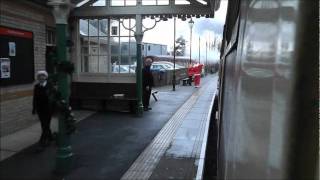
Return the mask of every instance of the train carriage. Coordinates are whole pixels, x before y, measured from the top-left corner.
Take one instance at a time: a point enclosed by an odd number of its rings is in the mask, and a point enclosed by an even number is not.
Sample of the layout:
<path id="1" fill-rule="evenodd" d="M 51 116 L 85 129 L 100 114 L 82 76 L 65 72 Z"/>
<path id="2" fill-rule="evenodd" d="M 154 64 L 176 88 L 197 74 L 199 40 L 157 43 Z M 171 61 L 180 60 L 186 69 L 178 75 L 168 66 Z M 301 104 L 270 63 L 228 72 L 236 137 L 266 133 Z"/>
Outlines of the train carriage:
<path id="1" fill-rule="evenodd" d="M 290 0 L 282 1 L 278 0 L 238 0 L 229 1 L 226 22 L 224 28 L 224 34 L 220 65 L 219 89 L 216 98 L 216 105 L 214 111 L 211 132 L 212 136 L 208 143 L 205 178 L 230 179 L 319 179 L 319 122 L 318 115 L 319 109 L 318 104 L 319 100 L 318 93 L 319 84 L 318 73 L 319 68 L 318 43 L 318 1 Z"/>

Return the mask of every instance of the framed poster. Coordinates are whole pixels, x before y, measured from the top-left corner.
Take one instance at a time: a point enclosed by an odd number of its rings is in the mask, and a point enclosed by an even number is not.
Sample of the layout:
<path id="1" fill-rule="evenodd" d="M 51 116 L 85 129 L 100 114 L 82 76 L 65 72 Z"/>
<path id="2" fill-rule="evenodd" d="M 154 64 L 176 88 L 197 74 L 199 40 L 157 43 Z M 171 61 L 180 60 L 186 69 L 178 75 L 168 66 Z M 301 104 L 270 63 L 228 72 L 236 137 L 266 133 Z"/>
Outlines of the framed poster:
<path id="1" fill-rule="evenodd" d="M 20 29 L 17 29 L 8 27 L 0 26 L 0 52 L 1 64 L 0 68 L 1 72 L 0 76 L 1 82 L 0 87 L 10 86 L 17 85 L 25 84 L 29 84 L 34 82 L 34 59 L 33 36 L 33 32 Z"/>
<path id="2" fill-rule="evenodd" d="M 8 58 L 0 58 L 0 63 L 1 77 L 0 75 L 1 79 L 3 79 L 10 78 L 11 70 L 10 63 L 10 59 Z"/>
<path id="3" fill-rule="evenodd" d="M 16 46 L 15 42 L 11 42 L 7 43 L 9 44 L 9 56 L 16 56 Z"/>

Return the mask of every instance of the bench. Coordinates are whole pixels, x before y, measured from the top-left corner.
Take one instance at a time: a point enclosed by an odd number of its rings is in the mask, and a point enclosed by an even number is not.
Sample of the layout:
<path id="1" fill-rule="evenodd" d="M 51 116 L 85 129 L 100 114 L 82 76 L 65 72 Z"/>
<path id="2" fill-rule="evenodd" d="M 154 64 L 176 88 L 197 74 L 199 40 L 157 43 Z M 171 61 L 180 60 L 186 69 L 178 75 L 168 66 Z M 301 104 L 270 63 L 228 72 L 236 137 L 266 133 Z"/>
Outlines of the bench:
<path id="1" fill-rule="evenodd" d="M 112 95 L 114 96 L 106 97 L 87 97 L 89 96 L 81 97 L 71 97 L 71 101 L 73 101 L 78 109 L 83 107 L 83 101 L 86 100 L 91 100 L 100 102 L 101 109 L 104 110 L 108 107 L 107 106 L 108 102 L 117 101 L 121 101 L 128 102 L 130 112 L 133 113 L 135 113 L 136 112 L 137 98 L 128 97 L 122 96 L 117 96 L 117 94 Z M 151 94 L 155 101 L 158 101 L 158 99 L 156 96 L 156 95 L 158 92 L 159 91 L 155 90 L 151 92 Z"/>
<path id="2" fill-rule="evenodd" d="M 119 97 L 111 96 L 109 97 L 73 97 L 70 99 L 73 101 L 75 101 L 77 108 L 82 108 L 83 106 L 83 101 L 86 100 L 91 100 L 95 101 L 100 102 L 101 110 L 105 110 L 107 107 L 108 102 L 121 101 L 128 102 L 129 107 L 129 111 L 132 113 L 134 113 L 136 112 L 136 108 L 137 100 L 136 98 L 124 97 Z"/>
<path id="3" fill-rule="evenodd" d="M 137 100 L 136 83 L 111 83 L 89 82 L 72 82 L 71 86 L 71 90 L 70 99 L 72 104 L 76 107 L 98 110 L 102 110 L 127 111 L 130 109 L 131 113 L 136 111 L 137 104 Z"/>
<path id="4" fill-rule="evenodd" d="M 182 84 L 183 86 L 187 86 L 189 84 L 190 86 L 190 82 L 188 81 L 190 81 L 188 77 L 183 79 L 182 80 Z"/>

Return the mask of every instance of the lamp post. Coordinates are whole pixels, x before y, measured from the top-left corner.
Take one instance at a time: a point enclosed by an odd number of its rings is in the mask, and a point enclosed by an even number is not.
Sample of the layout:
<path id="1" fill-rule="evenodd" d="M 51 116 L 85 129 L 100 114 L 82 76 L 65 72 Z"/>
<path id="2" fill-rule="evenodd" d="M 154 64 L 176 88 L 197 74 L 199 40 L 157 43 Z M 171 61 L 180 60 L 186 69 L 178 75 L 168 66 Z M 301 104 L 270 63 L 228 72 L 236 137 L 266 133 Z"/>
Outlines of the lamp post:
<path id="1" fill-rule="evenodd" d="M 142 95 L 142 57 L 141 53 L 142 41 L 144 33 L 143 34 L 142 27 L 142 16 L 139 14 L 137 14 L 136 17 L 136 26 L 135 37 L 137 45 L 137 62 L 136 75 L 137 93 L 138 102 L 137 103 L 137 114 L 140 118 L 143 114 L 143 110 Z"/>
<path id="2" fill-rule="evenodd" d="M 205 75 L 207 75 L 207 67 L 208 69 L 207 65 L 208 67 L 207 57 L 207 53 L 208 45 L 206 40 L 206 54 L 205 67 Z"/>
<path id="3" fill-rule="evenodd" d="M 174 66 L 173 73 L 173 77 L 172 81 L 173 91 L 175 91 L 176 76 L 175 73 L 176 73 L 175 71 L 175 67 L 176 51 L 176 19 L 174 16 L 174 45 L 173 50 L 174 48 L 173 53 L 174 57 L 173 60 Z"/>
<path id="4" fill-rule="evenodd" d="M 192 49 L 192 29 L 194 24 L 194 20 L 193 22 L 192 17 L 188 23 L 190 28 L 190 54 L 189 65 L 191 65 L 191 61 Z"/>
<path id="5" fill-rule="evenodd" d="M 200 42 L 200 35 L 199 38 L 199 65 L 200 63 L 200 45 L 201 47 Z"/>
<path id="6" fill-rule="evenodd" d="M 57 42 L 57 55 L 59 63 L 63 63 L 68 61 L 66 51 L 66 42 L 67 22 L 70 10 L 71 5 L 69 0 L 50 0 L 47 4 L 53 7 L 52 11 L 55 19 L 56 24 Z M 56 157 L 56 163 L 55 172 L 62 174 L 67 173 L 71 169 L 72 163 L 72 159 L 73 155 L 72 150 L 70 143 L 70 137 L 67 133 L 66 117 L 61 111 L 59 114 L 59 123 L 58 128 L 59 126 L 58 137 L 58 145 Z M 68 74 L 64 72 L 59 72 L 58 89 L 62 99 L 68 106 L 69 102 L 69 98 L 70 92 L 69 88 L 70 82 L 70 78 Z"/>

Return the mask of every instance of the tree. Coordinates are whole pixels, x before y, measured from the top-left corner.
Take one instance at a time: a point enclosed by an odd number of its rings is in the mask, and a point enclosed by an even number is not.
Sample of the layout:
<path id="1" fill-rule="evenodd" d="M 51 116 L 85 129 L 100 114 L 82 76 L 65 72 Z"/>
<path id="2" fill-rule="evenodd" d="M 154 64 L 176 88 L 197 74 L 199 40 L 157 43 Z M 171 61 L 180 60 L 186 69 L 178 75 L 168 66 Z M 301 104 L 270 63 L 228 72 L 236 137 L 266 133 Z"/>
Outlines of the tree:
<path id="1" fill-rule="evenodd" d="M 176 51 L 176 56 L 184 56 L 185 54 L 186 45 L 186 41 L 183 36 L 180 36 L 175 42 L 176 46 L 176 50 L 175 53 Z"/>

